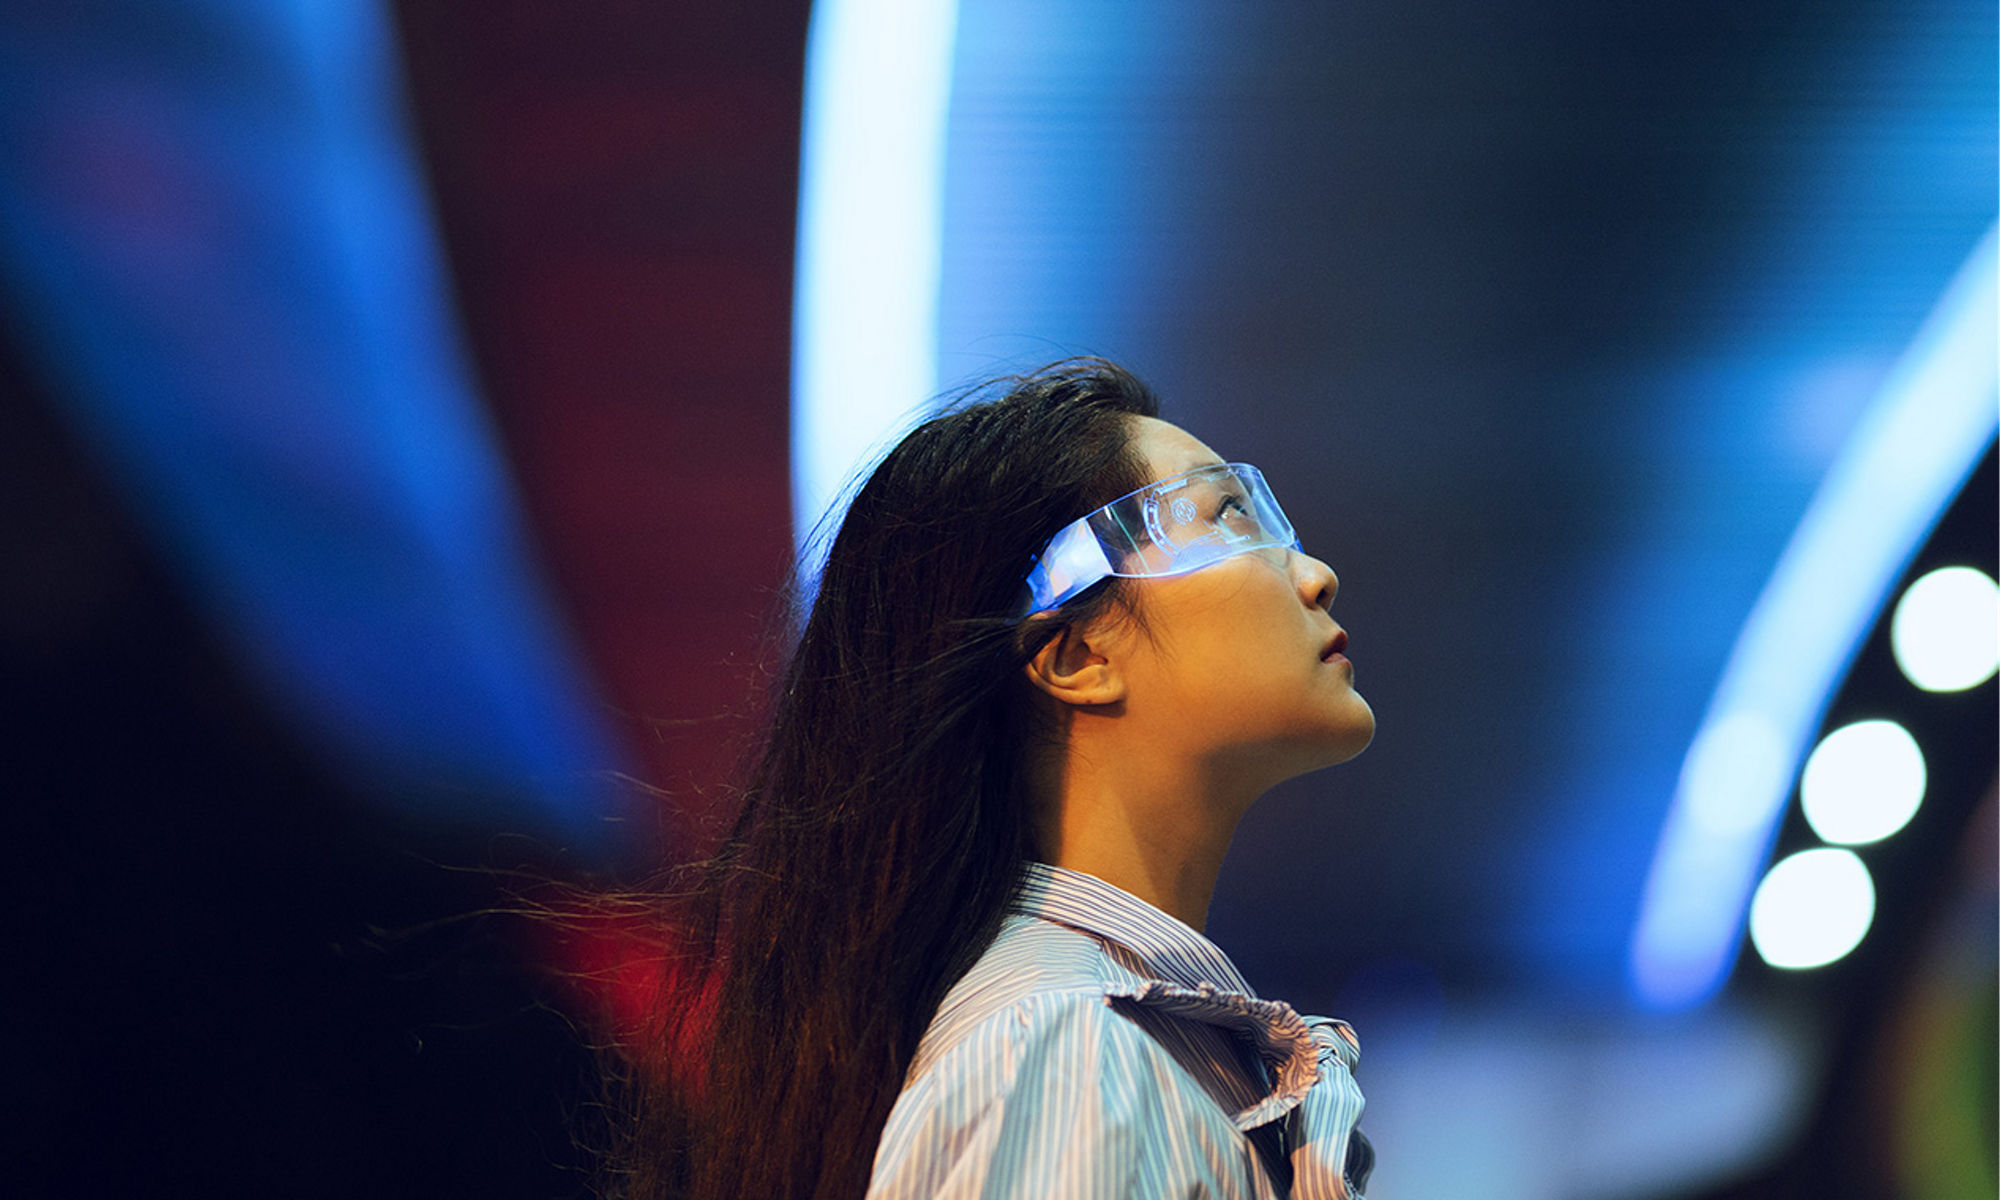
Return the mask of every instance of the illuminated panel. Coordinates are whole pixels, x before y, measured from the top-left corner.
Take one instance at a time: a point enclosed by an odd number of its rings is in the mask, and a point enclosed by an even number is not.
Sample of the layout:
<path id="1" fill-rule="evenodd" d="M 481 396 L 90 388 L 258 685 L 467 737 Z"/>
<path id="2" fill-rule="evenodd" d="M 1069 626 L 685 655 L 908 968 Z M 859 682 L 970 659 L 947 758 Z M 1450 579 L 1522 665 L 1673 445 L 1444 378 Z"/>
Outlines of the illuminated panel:
<path id="1" fill-rule="evenodd" d="M 1825 479 L 1743 628 L 1689 752 L 1654 857 L 1628 963 L 1635 995 L 1650 1008 L 1679 1009 L 1703 1002 L 1722 986 L 1735 952 L 1752 888 L 1782 816 L 1798 764 L 1834 689 L 1896 579 L 1996 432 L 1994 232 L 1990 229 L 1924 326 Z"/>
<path id="2" fill-rule="evenodd" d="M 833 505 L 847 479 L 936 387 L 936 334 L 945 130 L 957 9 L 955 0 L 822 0 L 813 7 L 807 53 L 794 314 L 792 449 L 794 531 L 803 558 L 816 525 Z"/>

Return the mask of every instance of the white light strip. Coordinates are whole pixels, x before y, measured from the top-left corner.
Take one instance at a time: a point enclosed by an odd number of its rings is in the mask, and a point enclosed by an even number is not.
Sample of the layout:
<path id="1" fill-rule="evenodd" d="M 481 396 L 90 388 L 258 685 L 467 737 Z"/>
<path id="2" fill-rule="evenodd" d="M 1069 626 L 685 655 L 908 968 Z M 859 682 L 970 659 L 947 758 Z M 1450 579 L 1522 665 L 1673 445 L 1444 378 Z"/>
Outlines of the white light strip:
<path id="1" fill-rule="evenodd" d="M 795 544 L 804 552 L 809 536 L 855 470 L 936 388 L 936 336 L 945 137 L 957 12 L 956 0 L 821 0 L 813 6 L 807 51 L 794 305 L 792 467 Z"/>
<path id="2" fill-rule="evenodd" d="M 2000 421 L 2000 394 L 1996 394 L 1996 234 L 1991 229 L 1967 261 L 1863 418 L 1823 483 L 1743 628 L 1687 758 L 1655 855 L 1630 955 L 1631 978 L 1638 1000 L 1652 1008 L 1683 1009 L 1711 998 L 1725 981 L 1742 934 L 1746 906 L 1787 804 L 1798 765 L 1836 687 L 1896 581 L 1990 442 Z"/>

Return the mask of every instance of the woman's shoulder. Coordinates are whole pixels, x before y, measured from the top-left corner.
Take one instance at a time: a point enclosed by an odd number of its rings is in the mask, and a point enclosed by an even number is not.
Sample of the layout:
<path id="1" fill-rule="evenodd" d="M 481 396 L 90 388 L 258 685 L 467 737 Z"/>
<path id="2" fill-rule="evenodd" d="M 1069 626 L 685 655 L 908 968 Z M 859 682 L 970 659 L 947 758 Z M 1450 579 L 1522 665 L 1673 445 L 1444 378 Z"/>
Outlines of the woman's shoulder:
<path id="1" fill-rule="evenodd" d="M 1253 1196 L 1251 1156 L 1229 1117 L 1176 1062 L 1170 1052 L 1113 1004 L 1107 989 L 1119 989 L 1116 963 L 1092 961 L 1103 949 L 1083 933 L 1038 921 L 1046 930 L 1021 929 L 987 970 L 949 1013 L 932 1025 L 885 1125 L 870 1196 L 1032 1196 L 1056 1194 Z"/>
<path id="2" fill-rule="evenodd" d="M 948 992 L 917 1050 L 910 1072 L 912 1079 L 980 1034 L 1012 1040 L 1074 1022 L 1108 1018 L 1115 1025 L 1123 1023 L 1107 1007 L 1106 994 L 1144 981 L 1110 956 L 1102 941 L 1082 931 L 1025 914 L 1010 914 L 988 950 Z"/>

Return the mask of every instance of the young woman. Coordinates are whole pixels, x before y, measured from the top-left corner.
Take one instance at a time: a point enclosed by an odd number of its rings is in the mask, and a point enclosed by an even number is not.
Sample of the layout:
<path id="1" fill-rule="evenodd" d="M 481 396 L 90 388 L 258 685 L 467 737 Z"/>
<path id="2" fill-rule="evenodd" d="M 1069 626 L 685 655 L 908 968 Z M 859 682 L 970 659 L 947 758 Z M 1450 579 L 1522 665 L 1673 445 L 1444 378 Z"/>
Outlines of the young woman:
<path id="1" fill-rule="evenodd" d="M 1200 929 L 1236 822 L 1272 784 L 1358 754 L 1374 731 L 1330 610 L 1339 581 L 1303 550 L 1260 476 L 1163 420 L 1146 386 L 1110 362 L 1073 359 L 928 421 L 896 445 L 855 496 L 829 553 L 810 615 L 781 680 L 766 744 L 732 835 L 703 877 L 648 1047 L 642 1047 L 623 1191 L 645 1197 L 1358 1197 L 1372 1155 L 1359 1133 L 1352 1031 L 1259 997 Z"/>

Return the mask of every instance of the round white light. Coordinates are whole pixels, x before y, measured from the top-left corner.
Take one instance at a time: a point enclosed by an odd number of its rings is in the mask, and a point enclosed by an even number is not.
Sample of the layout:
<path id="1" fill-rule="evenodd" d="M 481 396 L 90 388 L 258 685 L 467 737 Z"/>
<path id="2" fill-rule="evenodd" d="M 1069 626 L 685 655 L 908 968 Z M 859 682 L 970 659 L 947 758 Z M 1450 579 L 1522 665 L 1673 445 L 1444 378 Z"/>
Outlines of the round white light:
<path id="1" fill-rule="evenodd" d="M 1902 829 L 1916 813 L 1924 794 L 1927 777 L 1924 757 L 1911 735 L 1901 725 L 1889 720 L 1869 720 L 1847 725 L 1826 735 L 1808 758 L 1801 781 L 1801 801 L 1808 823 L 1823 840 L 1834 844 L 1857 845 L 1878 841 Z"/>
<path id="2" fill-rule="evenodd" d="M 1758 887 L 1751 904 L 1749 924 L 1750 937 L 1761 958 L 1774 967 L 1796 969 L 1824 966 L 1845 956 L 1862 940 L 1873 918 L 1876 895 L 1867 869 L 1850 850 L 1820 848 L 1798 852 L 1773 866 Z"/>
<path id="3" fill-rule="evenodd" d="M 1968 567 L 1948 567 L 1929 572 L 1910 585 L 1898 603 L 1892 619 L 1891 639 L 1894 655 L 1907 678 L 1918 687 L 1931 692 L 1960 691 L 1985 682 L 2000 666 L 2000 586 L 1982 571 Z"/>

